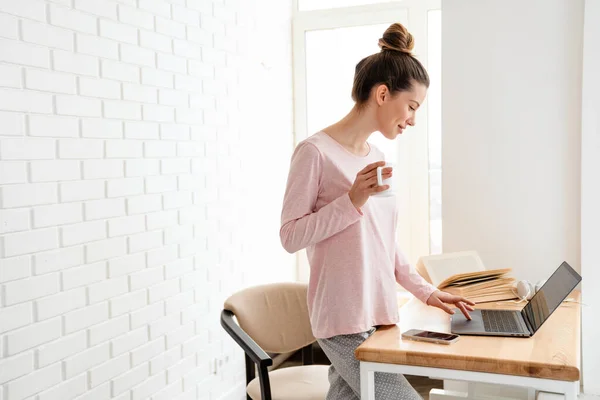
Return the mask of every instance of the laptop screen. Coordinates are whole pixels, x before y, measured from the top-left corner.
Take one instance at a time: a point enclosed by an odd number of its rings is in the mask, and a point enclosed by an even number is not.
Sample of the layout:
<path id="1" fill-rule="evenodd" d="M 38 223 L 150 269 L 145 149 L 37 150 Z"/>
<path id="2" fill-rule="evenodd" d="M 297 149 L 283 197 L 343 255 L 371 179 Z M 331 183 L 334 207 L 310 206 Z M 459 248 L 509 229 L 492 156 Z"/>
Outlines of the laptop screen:
<path id="1" fill-rule="evenodd" d="M 562 302 L 578 284 L 581 280 L 580 276 L 567 262 L 563 262 L 524 308 L 522 312 L 523 316 L 530 324 L 534 334 Z"/>

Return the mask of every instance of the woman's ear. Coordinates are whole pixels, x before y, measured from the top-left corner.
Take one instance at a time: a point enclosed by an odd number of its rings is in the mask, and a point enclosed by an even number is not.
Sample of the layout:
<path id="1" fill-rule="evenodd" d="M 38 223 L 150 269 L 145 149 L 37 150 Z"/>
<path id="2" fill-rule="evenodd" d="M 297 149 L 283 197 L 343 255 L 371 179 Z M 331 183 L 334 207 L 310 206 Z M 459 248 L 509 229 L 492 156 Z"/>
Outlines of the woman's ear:
<path id="1" fill-rule="evenodd" d="M 382 84 L 378 86 L 377 86 L 375 91 L 376 99 L 378 106 L 381 106 L 390 95 L 389 91 L 386 85 Z"/>

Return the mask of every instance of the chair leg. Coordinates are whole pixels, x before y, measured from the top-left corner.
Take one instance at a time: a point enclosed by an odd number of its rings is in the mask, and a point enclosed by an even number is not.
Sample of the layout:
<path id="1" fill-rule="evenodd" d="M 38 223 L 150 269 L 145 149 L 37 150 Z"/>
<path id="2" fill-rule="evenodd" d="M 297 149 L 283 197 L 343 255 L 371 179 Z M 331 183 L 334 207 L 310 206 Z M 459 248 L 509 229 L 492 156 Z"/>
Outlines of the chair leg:
<path id="1" fill-rule="evenodd" d="M 246 383 L 246 387 L 255 377 L 255 364 L 246 353 L 245 355 L 245 361 Z M 252 400 L 248 394 L 245 399 L 248 400 Z"/>
<path id="2" fill-rule="evenodd" d="M 271 393 L 269 374 L 268 371 L 267 366 L 261 366 L 260 368 L 259 366 L 259 371 L 261 394 L 262 400 L 272 400 Z"/>
<path id="3" fill-rule="evenodd" d="M 314 361 L 313 360 L 313 351 L 312 344 L 309 344 L 302 349 L 302 357 L 303 365 L 312 365 Z"/>

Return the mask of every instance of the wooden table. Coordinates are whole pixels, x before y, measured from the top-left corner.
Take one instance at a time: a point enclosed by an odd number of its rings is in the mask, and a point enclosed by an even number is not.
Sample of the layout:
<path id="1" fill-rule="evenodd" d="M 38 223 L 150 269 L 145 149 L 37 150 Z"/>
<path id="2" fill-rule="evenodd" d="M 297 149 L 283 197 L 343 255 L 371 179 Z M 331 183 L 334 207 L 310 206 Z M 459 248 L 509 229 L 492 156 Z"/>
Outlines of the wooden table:
<path id="1" fill-rule="evenodd" d="M 472 336 L 462 336 L 455 344 L 445 345 L 404 340 L 400 333 L 412 328 L 443 332 L 450 332 L 450 317 L 439 309 L 427 306 L 414 298 L 400 309 L 400 324 L 381 327 L 354 352 L 361 365 L 361 399 L 374 400 L 374 372 L 383 372 L 422 376 L 440 379 L 487 383 L 526 387 L 534 390 L 564 394 L 567 400 L 576 400 L 579 388 L 580 370 L 580 291 L 574 291 L 562 305 L 557 309 L 532 338 L 515 338 Z M 519 304 L 503 302 L 479 304 L 476 308 L 522 308 L 523 303 Z"/>

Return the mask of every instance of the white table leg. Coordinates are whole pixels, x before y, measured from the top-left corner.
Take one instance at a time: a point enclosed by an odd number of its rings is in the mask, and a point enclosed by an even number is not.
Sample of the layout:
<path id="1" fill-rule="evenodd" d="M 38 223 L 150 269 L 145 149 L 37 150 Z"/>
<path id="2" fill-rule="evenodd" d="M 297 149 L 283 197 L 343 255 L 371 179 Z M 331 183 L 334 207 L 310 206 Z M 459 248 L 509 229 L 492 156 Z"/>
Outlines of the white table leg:
<path id="1" fill-rule="evenodd" d="M 528 400 L 536 400 L 536 392 L 537 392 L 535 388 L 528 388 Z"/>
<path id="2" fill-rule="evenodd" d="M 374 375 L 374 371 L 368 367 L 370 363 L 360 362 L 360 368 L 361 400 L 375 400 Z"/>
<path id="3" fill-rule="evenodd" d="M 577 400 L 578 396 L 579 385 L 579 381 L 575 381 L 577 382 L 565 382 L 565 400 Z"/>
<path id="4" fill-rule="evenodd" d="M 565 393 L 556 393 L 540 391 L 537 396 L 537 400 L 577 400 L 579 387 L 579 382 L 564 382 L 561 389 Z"/>

